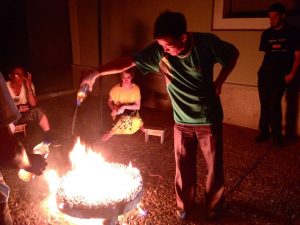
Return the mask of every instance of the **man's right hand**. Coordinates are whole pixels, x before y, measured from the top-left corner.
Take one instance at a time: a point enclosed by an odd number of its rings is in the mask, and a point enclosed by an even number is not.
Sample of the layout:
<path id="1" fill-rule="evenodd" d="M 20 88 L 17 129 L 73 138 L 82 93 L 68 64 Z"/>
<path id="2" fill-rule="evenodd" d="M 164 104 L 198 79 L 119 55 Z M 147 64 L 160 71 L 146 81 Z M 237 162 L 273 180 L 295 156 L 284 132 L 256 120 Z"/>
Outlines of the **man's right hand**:
<path id="1" fill-rule="evenodd" d="M 38 154 L 28 154 L 28 157 L 30 165 L 29 167 L 25 169 L 27 171 L 39 176 L 40 174 L 41 176 L 46 168 L 47 164 L 47 163 L 45 159 L 42 155 Z"/>
<path id="2" fill-rule="evenodd" d="M 89 89 L 90 93 L 91 92 L 96 79 L 99 74 L 100 73 L 96 70 L 92 70 L 94 71 L 88 71 L 84 72 L 83 79 L 80 85 L 81 86 L 85 85 L 86 84 L 88 85 Z"/>

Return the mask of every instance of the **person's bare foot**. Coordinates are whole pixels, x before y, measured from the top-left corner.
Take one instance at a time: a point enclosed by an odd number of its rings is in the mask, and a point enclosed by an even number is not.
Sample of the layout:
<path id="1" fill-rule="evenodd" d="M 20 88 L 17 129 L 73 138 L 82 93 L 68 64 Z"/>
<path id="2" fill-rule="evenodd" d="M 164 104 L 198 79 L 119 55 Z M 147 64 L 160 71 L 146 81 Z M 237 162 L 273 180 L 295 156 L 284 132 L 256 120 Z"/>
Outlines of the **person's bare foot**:
<path id="1" fill-rule="evenodd" d="M 103 136 L 102 134 L 101 141 L 105 142 L 110 139 L 113 135 L 109 130 L 108 132 L 106 132 Z"/>

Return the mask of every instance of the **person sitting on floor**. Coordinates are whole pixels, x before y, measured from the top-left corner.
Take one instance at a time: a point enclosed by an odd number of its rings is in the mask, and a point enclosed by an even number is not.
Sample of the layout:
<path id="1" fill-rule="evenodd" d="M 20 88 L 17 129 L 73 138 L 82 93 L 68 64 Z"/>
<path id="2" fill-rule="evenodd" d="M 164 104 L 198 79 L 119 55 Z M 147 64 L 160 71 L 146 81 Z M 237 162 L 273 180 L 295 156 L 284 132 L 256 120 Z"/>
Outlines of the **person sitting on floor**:
<path id="1" fill-rule="evenodd" d="M 16 123 L 16 125 L 20 124 L 29 123 L 34 123 L 38 124 L 43 131 L 43 144 L 51 144 L 53 141 L 52 133 L 50 127 L 49 121 L 47 116 L 42 108 L 37 106 L 37 97 L 36 97 L 34 84 L 32 82 L 32 74 L 28 72 L 26 73 L 24 67 L 14 67 L 10 72 L 9 77 L 9 81 L 6 82 L 9 91 L 17 107 L 21 113 L 21 117 Z M 54 147 L 59 147 L 59 144 L 55 144 Z"/>
<path id="2" fill-rule="evenodd" d="M 139 115 L 138 110 L 140 109 L 141 99 L 140 88 L 136 84 L 132 82 L 134 75 L 132 70 L 128 70 L 121 73 L 121 82 L 112 88 L 109 93 L 108 105 L 111 110 L 111 115 L 114 122 L 114 125 L 112 129 L 104 134 L 101 139 L 102 141 L 106 141 L 116 134 L 132 134 L 139 130 L 143 130 L 143 122 Z"/>

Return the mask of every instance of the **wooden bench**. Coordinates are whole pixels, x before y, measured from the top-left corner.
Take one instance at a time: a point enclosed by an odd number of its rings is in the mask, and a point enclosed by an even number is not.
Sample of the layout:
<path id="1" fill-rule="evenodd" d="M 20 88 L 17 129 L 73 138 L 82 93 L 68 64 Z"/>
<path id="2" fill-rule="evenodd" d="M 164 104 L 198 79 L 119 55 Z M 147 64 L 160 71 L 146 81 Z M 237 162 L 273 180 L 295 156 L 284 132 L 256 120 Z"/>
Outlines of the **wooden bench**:
<path id="1" fill-rule="evenodd" d="M 18 133 L 22 132 L 26 140 L 26 125 L 28 124 L 19 124 L 21 125 L 16 125 L 15 128 L 14 133 Z"/>
<path id="2" fill-rule="evenodd" d="M 160 143 L 162 144 L 164 141 L 165 133 L 166 129 L 161 127 L 154 127 L 146 126 L 148 127 L 144 127 L 145 137 L 145 142 L 148 142 L 149 138 L 149 135 L 156 136 L 160 137 Z"/>

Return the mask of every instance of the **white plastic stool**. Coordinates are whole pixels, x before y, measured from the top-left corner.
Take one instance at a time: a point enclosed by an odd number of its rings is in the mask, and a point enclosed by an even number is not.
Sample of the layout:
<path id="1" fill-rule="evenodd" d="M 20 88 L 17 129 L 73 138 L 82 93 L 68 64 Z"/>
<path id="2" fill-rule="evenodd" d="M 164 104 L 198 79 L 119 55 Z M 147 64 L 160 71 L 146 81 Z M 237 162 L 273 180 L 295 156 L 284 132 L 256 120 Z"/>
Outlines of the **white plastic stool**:
<path id="1" fill-rule="evenodd" d="M 151 127 L 147 126 L 149 127 L 144 127 L 145 137 L 145 142 L 148 142 L 149 138 L 149 135 L 156 136 L 160 137 L 160 143 L 162 144 L 164 142 L 164 138 L 166 129 L 161 127 Z"/>

